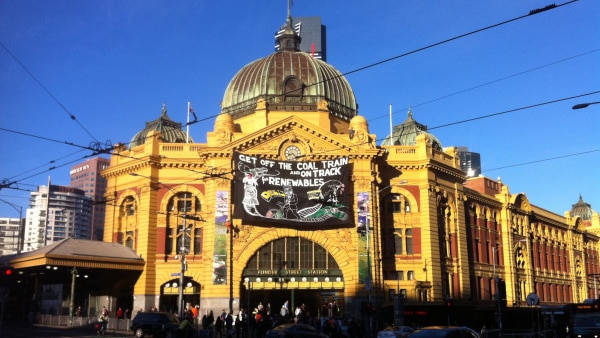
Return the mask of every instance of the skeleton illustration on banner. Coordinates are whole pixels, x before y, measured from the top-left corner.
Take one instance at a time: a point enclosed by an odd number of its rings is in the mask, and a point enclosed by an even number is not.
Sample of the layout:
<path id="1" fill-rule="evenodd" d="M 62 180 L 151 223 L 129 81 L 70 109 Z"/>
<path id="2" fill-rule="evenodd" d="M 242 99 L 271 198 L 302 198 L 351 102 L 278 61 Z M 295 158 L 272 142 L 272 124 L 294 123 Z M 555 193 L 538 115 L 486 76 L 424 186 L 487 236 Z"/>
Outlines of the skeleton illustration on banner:
<path id="1" fill-rule="evenodd" d="M 234 190 L 237 197 L 234 213 L 236 217 L 258 221 L 279 221 L 283 220 L 301 223 L 312 223 L 343 224 L 349 221 L 345 190 L 347 178 L 348 157 L 343 157 L 331 160 L 313 161 L 276 161 L 239 153 L 235 153 L 236 175 Z"/>

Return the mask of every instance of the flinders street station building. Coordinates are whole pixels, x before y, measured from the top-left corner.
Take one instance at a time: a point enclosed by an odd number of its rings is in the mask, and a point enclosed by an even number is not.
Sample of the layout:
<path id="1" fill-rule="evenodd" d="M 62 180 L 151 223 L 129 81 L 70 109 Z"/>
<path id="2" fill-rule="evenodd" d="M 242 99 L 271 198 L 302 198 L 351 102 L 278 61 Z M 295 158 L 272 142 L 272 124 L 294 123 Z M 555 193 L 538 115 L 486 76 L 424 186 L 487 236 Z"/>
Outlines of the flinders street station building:
<path id="1" fill-rule="evenodd" d="M 260 303 L 278 311 L 286 300 L 292 309 L 303 304 L 311 315 L 324 315 L 322 305 L 335 302 L 341 313 L 360 317 L 368 303 L 381 311 L 402 304 L 406 321 L 413 321 L 420 312 L 449 306 L 470 311 L 494 307 L 494 300 L 499 297 L 508 308 L 583 302 L 587 298 L 596 298 L 595 279 L 600 273 L 600 223 L 598 214 L 582 200 L 561 216 L 534 205 L 525 194 L 513 194 L 503 182 L 482 176 L 470 178 L 461 170 L 457 147 L 446 147 L 408 112 L 405 120 L 378 146 L 366 119 L 359 114 L 356 96 L 347 79 L 333 66 L 299 50 L 300 38 L 294 30 L 291 16 L 277 36 L 278 50 L 241 68 L 228 84 L 213 129 L 206 136 L 206 143 L 195 143 L 168 114 L 167 108 L 126 144 L 118 144 L 103 175 L 108 180 L 104 240 L 133 251 L 144 262 L 137 279 L 132 279 L 132 288 L 111 291 L 114 298 L 129 299 L 134 310 L 154 308 L 176 312 L 184 304 L 199 305 L 201 313 L 253 309 Z"/>

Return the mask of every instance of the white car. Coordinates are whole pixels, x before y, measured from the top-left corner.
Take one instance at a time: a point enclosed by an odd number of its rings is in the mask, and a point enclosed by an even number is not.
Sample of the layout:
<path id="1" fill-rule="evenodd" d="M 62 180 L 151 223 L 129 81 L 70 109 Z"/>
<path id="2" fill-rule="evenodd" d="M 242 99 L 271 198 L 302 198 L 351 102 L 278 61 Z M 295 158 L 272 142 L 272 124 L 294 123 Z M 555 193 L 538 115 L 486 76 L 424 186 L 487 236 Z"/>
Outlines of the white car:
<path id="1" fill-rule="evenodd" d="M 393 325 L 388 327 L 383 330 L 378 332 L 377 337 L 378 338 L 404 338 L 406 337 L 414 331 L 414 329 L 408 326 L 397 326 Z"/>

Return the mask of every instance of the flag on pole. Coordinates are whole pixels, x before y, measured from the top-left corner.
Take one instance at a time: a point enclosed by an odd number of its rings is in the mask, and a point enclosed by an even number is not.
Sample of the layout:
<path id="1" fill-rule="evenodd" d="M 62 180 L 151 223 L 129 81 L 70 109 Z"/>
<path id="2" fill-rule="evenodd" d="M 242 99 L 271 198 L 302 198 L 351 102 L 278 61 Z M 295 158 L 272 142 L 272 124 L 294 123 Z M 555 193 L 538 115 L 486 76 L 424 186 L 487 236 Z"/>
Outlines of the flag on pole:
<path id="1" fill-rule="evenodd" d="M 187 121 L 186 126 L 186 143 L 189 143 L 189 133 L 190 117 L 190 113 L 194 112 L 193 111 L 190 100 L 188 102 Z M 195 117 L 195 112 L 194 115 Z"/>
<path id="2" fill-rule="evenodd" d="M 195 111 L 191 105 L 192 104 L 189 104 L 188 111 L 188 113 L 191 113 L 193 115 L 194 121 L 191 122 L 193 122 L 197 121 L 197 117 L 195 113 Z M 189 114 L 188 116 L 188 121 L 189 119 Z"/>

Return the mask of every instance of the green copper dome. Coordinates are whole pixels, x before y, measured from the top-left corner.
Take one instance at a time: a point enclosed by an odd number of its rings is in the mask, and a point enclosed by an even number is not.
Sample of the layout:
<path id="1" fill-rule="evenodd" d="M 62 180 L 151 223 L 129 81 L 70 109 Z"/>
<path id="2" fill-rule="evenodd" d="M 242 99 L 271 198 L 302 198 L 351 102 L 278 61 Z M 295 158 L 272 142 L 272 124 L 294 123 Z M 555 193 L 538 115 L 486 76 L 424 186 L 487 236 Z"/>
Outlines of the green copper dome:
<path id="1" fill-rule="evenodd" d="M 257 101 L 262 98 L 266 101 L 270 110 L 294 111 L 316 111 L 318 103 L 322 100 L 326 100 L 331 114 L 348 121 L 357 114 L 357 103 L 352 89 L 345 77 L 336 69 L 324 61 L 314 58 L 308 53 L 299 51 L 300 38 L 292 28 L 292 20 L 289 16 L 287 22 L 276 37 L 279 50 L 268 56 L 257 60 L 243 67 L 232 79 L 226 89 L 221 105 L 222 112 L 232 115 L 234 119 L 254 113 Z"/>
<path id="2" fill-rule="evenodd" d="M 130 149 L 145 143 L 147 135 L 152 131 L 157 131 L 161 133 L 162 142 L 171 143 L 186 143 L 187 139 L 190 143 L 194 143 L 192 139 L 187 137 L 186 133 L 182 129 L 182 124 L 171 120 L 167 113 L 166 105 L 163 105 L 161 116 L 155 120 L 150 122 L 146 122 L 146 127 L 135 135 L 131 140 L 129 146 Z"/>

